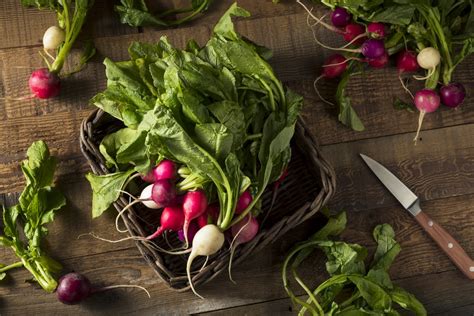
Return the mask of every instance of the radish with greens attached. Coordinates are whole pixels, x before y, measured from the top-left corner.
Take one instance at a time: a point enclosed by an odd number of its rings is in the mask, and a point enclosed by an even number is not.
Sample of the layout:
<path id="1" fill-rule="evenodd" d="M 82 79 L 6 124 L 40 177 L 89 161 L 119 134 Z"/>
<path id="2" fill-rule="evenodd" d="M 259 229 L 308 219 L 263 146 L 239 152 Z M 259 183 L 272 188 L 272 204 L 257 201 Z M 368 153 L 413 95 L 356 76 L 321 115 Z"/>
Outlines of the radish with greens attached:
<path id="1" fill-rule="evenodd" d="M 115 285 L 98 288 L 94 288 L 91 283 L 87 277 L 81 274 L 77 273 L 69 273 L 59 278 L 59 284 L 56 290 L 57 297 L 59 301 L 65 304 L 70 305 L 78 304 L 92 295 L 96 293 L 118 288 L 138 288 L 143 290 L 150 297 L 149 293 L 144 287 L 136 285 Z"/>
<path id="2" fill-rule="evenodd" d="M 161 235 L 164 231 L 169 230 L 176 232 L 183 228 L 184 222 L 184 214 L 182 208 L 178 206 L 169 206 L 164 208 L 161 214 L 160 221 L 160 227 L 152 234 L 145 238 L 149 240 L 154 239 Z"/>
<path id="3" fill-rule="evenodd" d="M 449 107 L 454 108 L 460 105 L 464 100 L 466 95 L 466 91 L 463 85 L 459 83 L 452 83 L 443 86 L 440 88 L 440 92 L 441 102 L 445 105 Z"/>
<path id="4" fill-rule="evenodd" d="M 348 25 L 352 18 L 349 12 L 343 8 L 339 7 L 338 7 L 336 8 L 335 8 L 331 15 L 331 21 L 334 26 L 339 28 Z"/>
<path id="5" fill-rule="evenodd" d="M 200 216 L 206 211 L 208 204 L 207 198 L 205 193 L 201 190 L 197 190 L 195 191 L 190 191 L 185 194 L 183 201 L 184 220 L 183 231 L 185 238 L 186 243 L 185 248 L 188 248 L 187 232 L 191 221 L 196 218 Z"/>
<path id="6" fill-rule="evenodd" d="M 243 244 L 249 242 L 254 239 L 257 234 L 259 230 L 259 224 L 256 218 L 252 217 L 249 213 L 246 218 L 243 219 L 239 222 L 231 227 L 231 231 L 233 238 L 230 247 L 230 253 L 231 251 L 229 262 L 228 271 L 230 280 L 235 283 L 232 277 L 231 273 L 233 257 L 235 250 L 238 246 L 238 245 Z"/>
<path id="7" fill-rule="evenodd" d="M 387 29 L 385 25 L 385 24 L 377 22 L 372 22 L 367 25 L 367 32 L 370 37 L 377 39 L 384 39 L 387 35 Z"/>
<path id="8" fill-rule="evenodd" d="M 170 160 L 166 159 L 163 159 L 158 165 L 153 168 L 145 175 L 141 177 L 143 181 L 150 183 L 154 183 L 158 180 L 167 180 L 174 179 L 176 175 L 176 166 L 174 162 Z"/>
<path id="9" fill-rule="evenodd" d="M 385 50 L 385 53 L 381 56 L 377 58 L 371 59 L 367 59 L 367 62 L 371 67 L 376 68 L 382 68 L 386 66 L 388 64 L 389 60 L 389 56 L 387 52 Z"/>
<path id="10" fill-rule="evenodd" d="M 64 30 L 57 26 L 50 26 L 46 31 L 43 36 L 43 47 L 46 51 L 49 50 L 54 50 L 58 49 L 65 39 L 65 34 Z"/>
<path id="11" fill-rule="evenodd" d="M 168 180 L 157 180 L 152 186 L 151 198 L 155 203 L 161 207 L 165 207 L 170 205 L 174 203 L 176 198 L 176 190 L 174 185 Z"/>
<path id="12" fill-rule="evenodd" d="M 317 86 L 318 81 L 322 78 L 328 78 L 330 79 L 338 77 L 346 70 L 348 61 L 345 57 L 340 54 L 333 54 L 326 59 L 323 65 L 323 71 L 321 75 L 314 80 L 313 84 L 314 88 L 321 100 L 328 104 L 333 105 L 333 103 L 323 98 L 318 89 Z"/>
<path id="13" fill-rule="evenodd" d="M 416 143 L 418 139 L 423 121 L 424 117 L 426 113 L 431 113 L 437 110 L 440 104 L 440 98 L 438 94 L 434 90 L 428 89 L 422 89 L 415 94 L 414 99 L 415 106 L 416 106 L 420 113 L 419 115 L 419 119 L 417 131 L 414 141 Z"/>
<path id="14" fill-rule="evenodd" d="M 193 285 L 191 277 L 191 267 L 192 263 L 197 256 L 209 256 L 214 254 L 221 249 L 223 245 L 225 240 L 224 235 L 220 229 L 216 225 L 210 224 L 203 227 L 198 231 L 194 237 L 192 250 L 188 258 L 186 268 L 188 280 L 191 288 L 194 293 L 195 294 L 202 299 L 204 298 L 196 292 Z M 185 232 L 186 244 L 187 242 L 187 236 Z"/>
<path id="15" fill-rule="evenodd" d="M 398 78 L 404 90 L 413 98 L 413 95 L 406 85 L 402 78 L 402 73 L 414 72 L 418 70 L 419 66 L 417 60 L 417 55 L 412 51 L 406 50 L 402 50 L 397 56 L 396 63 L 398 71 Z"/>
<path id="16" fill-rule="evenodd" d="M 33 71 L 29 79 L 29 87 L 34 96 L 40 99 L 46 99 L 54 97 L 58 95 L 60 91 L 60 80 L 57 74 L 53 72 L 51 72 L 46 68 L 42 68 L 37 70 Z"/>
<path id="17" fill-rule="evenodd" d="M 428 70 L 427 76 L 421 77 L 416 76 L 415 78 L 419 80 L 424 80 L 432 76 L 435 72 L 436 68 L 439 64 L 441 60 L 441 57 L 439 52 L 436 48 L 430 47 L 426 47 L 419 52 L 417 56 L 417 62 L 420 67 L 424 69 Z"/>
<path id="18" fill-rule="evenodd" d="M 235 214 L 240 214 L 250 205 L 253 200 L 253 198 L 249 190 L 245 190 L 240 196 L 237 202 L 236 208 L 235 210 Z"/>

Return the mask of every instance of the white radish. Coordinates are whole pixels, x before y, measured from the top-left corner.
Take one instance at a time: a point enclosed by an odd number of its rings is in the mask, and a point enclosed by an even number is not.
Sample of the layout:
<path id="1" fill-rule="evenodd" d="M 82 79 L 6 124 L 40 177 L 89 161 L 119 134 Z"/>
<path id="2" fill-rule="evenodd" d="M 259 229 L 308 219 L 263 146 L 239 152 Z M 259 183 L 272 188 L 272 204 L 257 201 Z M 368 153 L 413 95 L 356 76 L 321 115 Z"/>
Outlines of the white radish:
<path id="1" fill-rule="evenodd" d="M 419 52 L 417 56 L 417 62 L 421 68 L 428 70 L 428 74 L 424 77 L 420 77 L 416 76 L 414 78 L 418 80 L 425 80 L 431 76 L 435 71 L 436 67 L 439 65 L 441 58 L 439 51 L 435 48 L 431 47 L 426 47 Z"/>
<path id="2" fill-rule="evenodd" d="M 160 207 L 156 202 L 152 200 L 152 192 L 153 184 L 150 184 L 142 190 L 142 191 L 139 198 L 144 206 L 151 209 L 159 209 Z"/>
<path id="3" fill-rule="evenodd" d="M 57 26 L 50 26 L 46 31 L 43 36 L 43 46 L 45 50 L 53 50 L 58 48 L 65 40 L 65 31 Z"/>
<path id="4" fill-rule="evenodd" d="M 193 246 L 190 254 L 187 261 L 187 268 L 186 266 L 188 280 L 191 288 L 195 295 L 196 295 L 202 299 L 204 298 L 196 292 L 193 285 L 191 277 L 191 266 L 194 259 L 198 256 L 209 256 L 215 254 L 222 247 L 225 240 L 224 235 L 221 231 L 216 225 L 212 224 L 208 224 L 199 230 L 194 237 L 193 242 Z"/>

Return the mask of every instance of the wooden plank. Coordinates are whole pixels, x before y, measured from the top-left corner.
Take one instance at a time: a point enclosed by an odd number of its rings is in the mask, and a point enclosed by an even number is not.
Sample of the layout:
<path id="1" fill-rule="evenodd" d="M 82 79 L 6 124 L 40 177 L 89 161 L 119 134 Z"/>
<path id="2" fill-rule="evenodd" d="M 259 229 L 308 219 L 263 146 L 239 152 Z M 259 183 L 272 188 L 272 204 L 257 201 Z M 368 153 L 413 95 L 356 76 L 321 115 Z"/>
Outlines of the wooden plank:
<path id="1" fill-rule="evenodd" d="M 439 315 L 462 316 L 473 315 L 474 311 L 473 297 L 474 287 L 474 283 L 464 280 L 451 272 L 445 272 L 438 274 L 431 274 L 395 281 L 396 284 L 403 287 L 414 294 L 425 306 L 429 315 Z M 297 310 L 295 310 L 290 299 L 285 298 L 249 305 L 242 306 L 203 313 L 197 315 L 206 315 L 213 316 L 224 315 L 228 316 L 239 315 L 294 315 Z M 306 296 L 297 296 L 300 298 L 306 298 Z M 464 305 L 468 302 L 472 304 Z"/>
<path id="2" fill-rule="evenodd" d="M 355 210 L 364 210 L 372 208 L 398 204 L 394 197 L 383 187 L 358 155 L 364 153 L 380 162 L 393 172 L 424 201 L 429 200 L 474 193 L 474 140 L 470 136 L 474 131 L 474 124 L 469 124 L 427 131 L 423 132 L 423 141 L 414 146 L 412 133 L 402 134 L 347 143 L 324 146 L 323 153 L 336 170 L 338 187 L 331 204 L 337 209 L 347 208 Z"/>
<path id="3" fill-rule="evenodd" d="M 17 47 L 23 46 L 42 45 L 42 38 L 45 31 L 49 26 L 57 24 L 55 12 L 47 10 L 39 10 L 35 8 L 24 8 L 18 0 L 3 0 L 1 4 L 0 15 L 0 33 L 3 34 L 0 44 L 0 48 Z M 114 0 L 103 0 L 95 2 L 94 6 L 91 10 L 83 32 L 92 37 L 134 33 L 137 29 L 126 26 L 120 24 L 118 17 L 113 10 Z"/>

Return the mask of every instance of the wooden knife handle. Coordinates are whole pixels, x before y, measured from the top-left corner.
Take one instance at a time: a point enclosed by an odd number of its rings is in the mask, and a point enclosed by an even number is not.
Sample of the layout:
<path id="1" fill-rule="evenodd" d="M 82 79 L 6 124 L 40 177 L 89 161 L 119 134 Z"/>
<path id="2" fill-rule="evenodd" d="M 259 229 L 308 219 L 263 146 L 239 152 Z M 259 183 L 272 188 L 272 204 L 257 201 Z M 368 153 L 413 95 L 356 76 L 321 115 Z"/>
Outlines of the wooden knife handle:
<path id="1" fill-rule="evenodd" d="M 447 255 L 451 260 L 469 279 L 474 280 L 474 262 L 454 238 L 446 231 L 439 225 L 435 222 L 426 214 L 422 210 L 415 217 L 418 222 L 424 229 Z"/>

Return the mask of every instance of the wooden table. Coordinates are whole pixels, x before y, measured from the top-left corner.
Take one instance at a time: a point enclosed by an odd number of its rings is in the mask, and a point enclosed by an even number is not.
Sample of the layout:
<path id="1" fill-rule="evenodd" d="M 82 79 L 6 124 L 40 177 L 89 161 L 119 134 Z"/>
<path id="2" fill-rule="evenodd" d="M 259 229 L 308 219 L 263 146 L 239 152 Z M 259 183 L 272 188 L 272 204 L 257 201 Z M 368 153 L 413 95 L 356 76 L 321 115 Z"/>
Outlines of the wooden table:
<path id="1" fill-rule="evenodd" d="M 129 313 L 143 315 L 192 313 L 238 315 L 289 314 L 293 310 L 281 284 L 280 269 L 285 253 L 294 242 L 309 235 L 314 229 L 310 223 L 297 230 L 242 265 L 234 268 L 235 286 L 224 274 L 199 289 L 207 300 L 201 300 L 190 293 L 175 293 L 160 282 L 142 258 L 132 242 L 110 244 L 89 238 L 76 239 L 77 235 L 93 231 L 112 240 L 121 237 L 113 227 L 114 211 L 96 220 L 90 219 L 91 193 L 83 174 L 90 170 L 80 152 L 78 139 L 80 123 L 92 109 L 87 101 L 105 86 L 104 66 L 100 63 L 106 55 L 117 61 L 126 58 L 127 47 L 132 40 L 153 41 L 166 34 L 175 45 L 183 45 L 187 39 L 196 38 L 201 44 L 206 41 L 213 25 L 232 1 L 217 0 L 206 15 L 189 25 L 175 30 L 160 30 L 151 28 L 135 29 L 120 24 L 112 9 L 113 0 L 97 0 L 86 30 L 93 36 L 98 52 L 93 62 L 82 72 L 64 81 L 61 97 L 46 101 L 33 100 L 19 101 L 4 99 L 27 95 L 27 80 L 31 69 L 43 65 L 38 53 L 44 29 L 55 24 L 55 15 L 49 12 L 21 8 L 19 0 L 3 0 L 0 6 L 0 69 L 1 73 L 0 100 L 0 203 L 10 204 L 16 200 L 24 182 L 19 166 L 27 148 L 34 140 L 43 139 L 60 159 L 58 185 L 68 198 L 68 205 L 51 225 L 47 245 L 52 256 L 64 264 L 65 271 L 75 270 L 84 273 L 97 285 L 138 284 L 150 289 L 152 300 L 138 290 L 117 290 L 97 295 L 80 306 L 66 306 L 58 302 L 54 296 L 24 281 L 31 276 L 22 268 L 14 271 L 0 284 L 0 315 L 59 314 L 96 314 Z M 415 147 L 412 142 L 418 118 L 416 114 L 392 108 L 392 97 L 404 95 L 394 67 L 368 72 L 353 79 L 348 90 L 354 105 L 368 128 L 363 132 L 354 132 L 337 123 L 335 112 L 316 97 L 313 88 L 313 80 L 318 75 L 322 61 L 330 52 L 315 45 L 304 11 L 291 0 L 276 6 L 268 0 L 241 0 L 240 5 L 253 13 L 252 18 L 236 22 L 239 31 L 253 40 L 275 50 L 272 63 L 281 79 L 305 97 L 304 117 L 319 140 L 325 154 L 335 168 L 338 176 L 338 188 L 330 206 L 335 210 L 344 209 L 348 211 L 349 225 L 341 238 L 373 248 L 371 232 L 376 224 L 387 222 L 393 225 L 403 250 L 390 271 L 395 282 L 415 294 L 424 303 L 430 315 L 472 315 L 474 311 L 474 282 L 467 280 L 378 182 L 358 157 L 360 152 L 370 155 L 391 169 L 422 198 L 425 211 L 442 225 L 474 256 L 474 65 L 474 58 L 470 58 L 459 67 L 454 77 L 470 89 L 471 95 L 460 109 L 452 110 L 445 108 L 426 117 L 422 134 L 423 140 Z M 303 275 L 313 286 L 324 277 L 324 259 L 315 257 L 315 263 L 304 270 Z M 14 261 L 11 249 L 1 248 L 0 262 L 7 263 Z M 335 83 L 325 81 L 321 86 L 323 94 L 329 97 L 335 91 Z M 330 45 L 337 45 L 338 39 L 322 30 L 320 37 Z M 174 5 L 187 1 L 173 0 Z"/>

